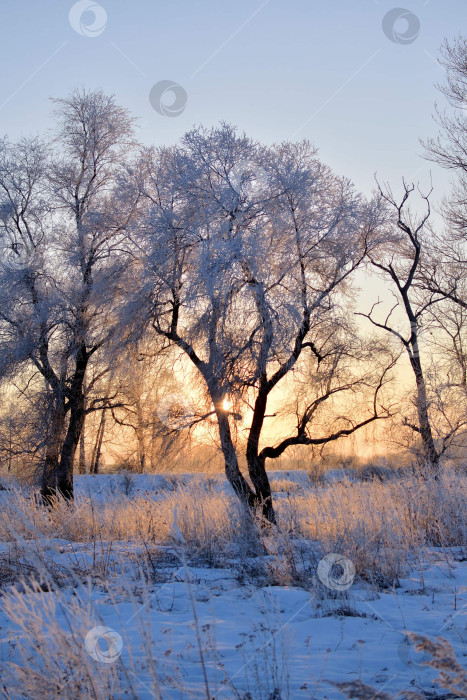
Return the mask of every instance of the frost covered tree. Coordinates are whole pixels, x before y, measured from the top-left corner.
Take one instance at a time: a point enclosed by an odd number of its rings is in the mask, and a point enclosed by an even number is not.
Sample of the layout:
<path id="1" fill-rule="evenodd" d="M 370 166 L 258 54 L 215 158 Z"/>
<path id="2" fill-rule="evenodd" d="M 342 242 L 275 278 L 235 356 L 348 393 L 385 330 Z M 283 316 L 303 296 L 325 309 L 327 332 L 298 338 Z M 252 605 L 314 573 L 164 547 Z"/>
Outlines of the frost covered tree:
<path id="1" fill-rule="evenodd" d="M 467 310 L 467 38 L 460 35 L 451 42 L 446 40 L 441 51 L 441 65 L 446 69 L 446 83 L 438 86 L 447 99 L 450 109 L 449 111 L 437 107 L 436 120 L 440 128 L 440 134 L 435 138 L 427 139 L 424 144 L 427 158 L 453 173 L 453 181 L 451 191 L 444 201 L 443 212 L 445 223 L 445 230 L 433 238 L 431 254 L 422 270 L 424 287 L 430 291 L 444 297 L 453 303 Z"/>
<path id="2" fill-rule="evenodd" d="M 114 365 L 114 376 L 112 384 L 113 404 L 110 411 L 111 427 L 117 427 L 119 436 L 125 435 L 125 444 L 126 460 L 136 472 L 142 473 L 148 469 L 154 470 L 166 468 L 171 448 L 187 442 L 187 436 L 184 432 L 172 431 L 161 420 L 164 416 L 164 408 L 161 404 L 161 393 L 175 392 L 171 367 L 174 359 L 156 347 L 154 334 L 148 333 L 146 337 L 128 347 L 125 353 L 121 353 Z"/>
<path id="3" fill-rule="evenodd" d="M 0 368 L 3 377 L 32 368 L 40 373 L 49 396 L 49 433 L 42 469 L 42 493 L 46 497 L 58 492 L 69 498 L 73 496 L 73 463 L 87 409 L 85 399 L 85 377 L 90 363 L 117 342 L 118 312 L 130 257 L 126 230 L 136 203 L 119 191 L 118 174 L 132 143 L 132 121 L 126 111 L 100 91 L 77 92 L 64 99 L 55 100 L 57 126 L 52 141 L 47 143 L 38 139 L 24 139 L 15 145 L 3 140 L 0 149 L 0 231 L 2 250 L 0 281 L 2 304 L 0 312 Z M 100 408 L 97 401 L 91 410 Z"/>
<path id="4" fill-rule="evenodd" d="M 384 192 L 380 187 L 380 193 L 389 206 L 386 232 L 383 226 L 380 244 L 367 253 L 371 265 L 390 284 L 396 301 L 387 314 L 377 316 L 379 300 L 374 303 L 369 313 L 360 315 L 366 317 L 376 327 L 390 334 L 398 340 L 406 351 L 415 380 L 415 390 L 416 423 L 405 415 L 403 424 L 412 429 L 421 439 L 424 461 L 437 479 L 439 477 L 440 457 L 444 450 L 436 445 L 433 427 L 434 398 L 441 386 L 440 381 L 430 397 L 426 374 L 422 361 L 421 337 L 429 328 L 434 309 L 440 303 L 440 296 L 436 291 L 426 290 L 420 282 L 431 238 L 431 232 L 428 227 L 431 210 L 429 195 L 421 195 L 426 210 L 417 217 L 407 206 L 415 187 L 404 182 L 403 196 L 397 202 L 389 186 Z M 447 445 L 457 431 L 462 429 L 465 422 L 462 417 L 454 426 L 450 424 L 445 436 L 441 436 L 441 445 Z"/>
<path id="5" fill-rule="evenodd" d="M 291 445 L 318 445 L 347 435 L 387 413 L 378 400 L 393 360 L 387 364 L 369 361 L 350 363 L 346 362 L 353 353 L 362 358 L 364 351 L 353 330 L 347 305 L 351 297 L 350 276 L 363 260 L 384 212 L 379 198 L 367 203 L 357 194 L 348 180 L 338 177 L 318 159 L 316 151 L 307 143 L 285 143 L 269 148 L 259 145 L 226 124 L 212 130 L 194 129 L 176 147 L 145 150 L 138 166 L 128 173 L 128 189 L 139 191 L 141 207 L 133 234 L 143 252 L 146 276 L 136 302 L 137 309 L 150 309 L 155 332 L 182 351 L 194 367 L 217 423 L 227 478 L 238 496 L 251 507 L 261 506 L 264 517 L 274 522 L 274 512 L 265 460 L 277 458 Z M 269 445 L 263 438 L 268 405 L 274 392 L 277 397 L 286 381 L 307 376 L 297 395 L 295 427 L 284 428 Z M 330 432 L 315 434 L 316 418 L 327 401 L 370 388 L 372 393 L 359 415 L 355 408 L 344 415 L 337 410 Z M 242 412 L 246 426 L 246 459 L 253 490 L 241 472 L 231 428 Z"/>

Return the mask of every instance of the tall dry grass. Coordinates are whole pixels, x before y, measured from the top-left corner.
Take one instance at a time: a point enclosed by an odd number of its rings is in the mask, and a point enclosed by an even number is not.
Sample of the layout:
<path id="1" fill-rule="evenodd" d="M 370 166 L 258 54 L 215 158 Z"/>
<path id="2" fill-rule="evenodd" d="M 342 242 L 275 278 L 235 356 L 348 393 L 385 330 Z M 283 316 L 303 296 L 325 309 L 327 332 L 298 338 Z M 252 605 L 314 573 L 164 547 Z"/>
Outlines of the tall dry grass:
<path id="1" fill-rule="evenodd" d="M 409 562 L 417 558 L 424 547 L 465 547 L 467 542 L 467 513 L 465 507 L 467 492 L 467 478 L 450 474 L 439 481 L 408 478 L 397 481 L 380 482 L 376 480 L 369 482 L 342 481 L 326 488 L 311 489 L 307 492 L 290 496 L 286 507 L 280 508 L 280 520 L 290 533 L 299 534 L 308 540 L 319 542 L 326 551 L 339 551 L 353 561 L 360 576 L 378 583 L 390 583 L 405 571 Z"/>
<path id="2" fill-rule="evenodd" d="M 4 500 L 0 529 L 0 540 L 10 544 L 10 560 L 15 550 L 34 549 L 47 552 L 51 541 L 91 545 L 100 551 L 130 543 L 139 544 L 143 554 L 176 545 L 180 535 L 192 555 L 210 565 L 217 565 L 240 554 L 263 553 L 277 554 L 279 543 L 283 550 L 294 551 L 308 545 L 319 554 L 332 551 L 340 552 L 353 561 L 360 577 L 377 584 L 389 585 L 406 570 L 409 564 L 417 561 L 424 547 L 466 547 L 467 537 L 467 477 L 451 473 L 438 482 L 413 478 L 384 482 L 366 482 L 344 481 L 323 487 L 300 487 L 285 491 L 283 482 L 278 482 L 276 505 L 279 531 L 263 531 L 260 521 L 250 522 L 234 495 L 201 482 L 162 493 L 155 499 L 144 496 L 127 497 L 115 495 L 105 502 L 98 502 L 89 496 L 79 496 L 73 505 L 58 498 L 52 510 L 45 509 L 34 494 L 28 496 L 17 491 Z"/>
<path id="3" fill-rule="evenodd" d="M 2 496 L 2 516 L 0 520 L 0 542 L 4 542 L 0 570 L 0 582 L 5 588 L 0 603 L 20 634 L 14 638 L 11 657 L 1 659 L 4 697 L 96 698 L 121 697 L 140 697 L 142 677 L 154 698 L 162 696 L 158 683 L 161 676 L 183 697 L 193 697 L 182 685 L 176 666 L 155 664 L 150 632 L 142 624 L 138 658 L 107 665 L 93 661 L 82 643 L 87 631 L 100 622 L 91 601 L 96 590 L 117 610 L 121 601 L 132 602 L 136 609 L 151 595 L 154 583 L 171 579 L 164 570 L 171 566 L 183 573 L 186 563 L 233 567 L 240 579 L 247 576 L 259 583 L 291 583 L 309 588 L 316 587 L 316 563 L 324 553 L 337 552 L 352 560 L 360 579 L 376 586 L 390 586 L 411 567 L 422 567 L 425 548 L 439 547 L 448 557 L 449 547 L 459 547 L 466 556 L 467 516 L 465 505 L 467 478 L 450 472 L 439 482 L 410 478 L 381 482 L 344 481 L 322 487 L 292 487 L 282 479 L 275 482 L 278 528 L 267 528 L 246 514 L 232 493 L 201 482 L 165 491 L 154 498 L 113 494 L 102 503 L 89 496 L 79 496 L 73 505 L 59 498 L 51 509 L 44 508 L 34 493 L 12 492 Z M 270 661 L 270 648 L 264 647 L 269 657 L 258 661 L 263 669 L 271 667 L 270 690 L 282 682 L 281 694 L 273 697 L 287 697 L 287 668 L 278 675 Z M 245 697 L 223 673 L 215 657 L 206 659 L 229 689 L 230 697 Z M 203 630 L 198 630 L 200 663 L 205 663 L 203 653 Z M 262 697 L 260 688 L 252 688 L 253 697 Z M 132 649 L 131 639 L 124 646 Z"/>

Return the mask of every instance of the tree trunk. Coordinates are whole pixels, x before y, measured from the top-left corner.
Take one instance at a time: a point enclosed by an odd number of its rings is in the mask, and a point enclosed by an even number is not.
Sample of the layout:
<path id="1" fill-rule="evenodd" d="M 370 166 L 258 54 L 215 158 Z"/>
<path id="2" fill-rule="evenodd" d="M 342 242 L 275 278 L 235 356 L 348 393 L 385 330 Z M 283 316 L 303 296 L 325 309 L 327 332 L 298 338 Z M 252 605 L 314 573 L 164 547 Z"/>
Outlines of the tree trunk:
<path id="1" fill-rule="evenodd" d="M 12 467 L 12 459 L 13 443 L 12 439 L 13 435 L 12 424 L 12 419 L 10 415 L 9 420 L 9 441 L 8 462 L 8 471 L 10 474 Z"/>
<path id="2" fill-rule="evenodd" d="M 256 506 L 256 498 L 240 471 L 236 452 L 233 443 L 227 413 L 220 408 L 216 410 L 221 446 L 224 458 L 226 476 L 234 491 L 242 502 L 252 508 Z"/>
<path id="3" fill-rule="evenodd" d="M 408 295 L 407 283 L 406 288 L 402 289 L 402 296 L 406 312 L 411 325 L 411 336 L 406 347 L 416 382 L 417 398 L 417 408 L 420 434 L 422 442 L 425 459 L 430 466 L 434 478 L 438 481 L 440 474 L 440 456 L 436 449 L 432 433 L 428 409 L 428 403 L 426 391 L 426 386 L 421 361 L 419 345 L 419 331 L 418 318 L 414 313 Z"/>
<path id="4" fill-rule="evenodd" d="M 259 454 L 259 440 L 265 416 L 267 401 L 267 394 L 260 389 L 255 405 L 247 446 L 246 454 L 249 474 L 255 488 L 256 496 L 256 502 L 261 506 L 263 517 L 270 523 L 276 523 L 275 513 L 273 507 L 271 490 L 269 481 L 265 467 L 265 457 Z"/>
<path id="5" fill-rule="evenodd" d="M 157 426 L 156 428 L 157 420 L 157 415 L 155 411 L 151 416 L 151 430 L 150 453 L 149 457 L 150 461 L 150 468 L 151 472 L 155 472 L 156 462 L 156 455 L 157 433 Z"/>
<path id="6" fill-rule="evenodd" d="M 434 441 L 428 411 L 428 403 L 425 382 L 419 354 L 415 353 L 410 356 L 411 364 L 416 378 L 417 396 L 417 408 L 421 438 L 423 446 L 426 461 L 431 466 L 435 480 L 439 479 L 440 466 L 439 457 Z"/>
<path id="7" fill-rule="evenodd" d="M 96 474 L 98 473 L 102 448 L 103 439 L 105 430 L 106 416 L 106 411 L 105 407 L 102 411 L 101 417 L 98 429 L 94 448 L 92 460 L 91 473 Z"/>
<path id="8" fill-rule="evenodd" d="M 272 495 L 269 481 L 265 467 L 265 459 L 261 456 L 253 454 L 247 455 L 247 461 L 250 477 L 254 485 L 256 493 L 256 504 L 261 506 L 263 517 L 270 523 L 276 524 L 275 513 L 272 500 Z"/>
<path id="9" fill-rule="evenodd" d="M 73 469 L 75 456 L 84 424 L 86 412 L 85 407 L 85 398 L 83 389 L 85 374 L 89 357 L 84 343 L 81 343 L 77 350 L 75 367 L 69 393 L 70 417 L 66 434 L 63 444 L 55 482 L 55 491 L 67 499 L 73 500 Z"/>
<path id="10" fill-rule="evenodd" d="M 144 445 L 144 441 L 139 441 L 138 439 L 138 473 L 144 473 L 145 469 L 146 459 L 146 457 Z"/>
<path id="11" fill-rule="evenodd" d="M 137 449 L 138 469 L 139 473 L 143 473 L 145 469 L 146 457 L 145 441 L 145 437 L 144 432 L 146 427 L 144 421 L 143 413 L 139 397 L 136 403 L 137 417 L 136 435 L 137 441 Z"/>
<path id="12" fill-rule="evenodd" d="M 81 432 L 80 438 L 79 449 L 79 453 L 78 470 L 79 474 L 86 474 L 87 472 L 86 458 L 85 441 L 85 427 L 83 424 L 83 428 Z"/>
<path id="13" fill-rule="evenodd" d="M 51 417 L 51 426 L 47 443 L 41 481 L 41 493 L 42 497 L 47 504 L 50 502 L 51 497 L 55 496 L 57 491 L 57 476 L 61 450 L 65 429 L 65 408 L 62 396 L 53 398 L 54 404 Z"/>
<path id="14" fill-rule="evenodd" d="M 83 402 L 77 402 L 77 406 L 71 408 L 70 419 L 66 436 L 63 444 L 59 466 L 57 472 L 56 489 L 65 499 L 73 500 L 73 467 L 76 450 L 78 446 L 85 416 L 84 400 Z"/>

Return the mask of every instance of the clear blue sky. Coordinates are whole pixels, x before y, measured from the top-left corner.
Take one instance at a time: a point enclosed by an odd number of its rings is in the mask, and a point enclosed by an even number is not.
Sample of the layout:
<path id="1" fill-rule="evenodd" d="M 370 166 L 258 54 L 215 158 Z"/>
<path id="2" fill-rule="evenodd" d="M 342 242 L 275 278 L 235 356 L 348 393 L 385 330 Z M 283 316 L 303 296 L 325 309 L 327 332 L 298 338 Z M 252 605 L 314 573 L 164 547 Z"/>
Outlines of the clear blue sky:
<path id="1" fill-rule="evenodd" d="M 49 96 L 62 96 L 76 87 L 101 88 L 112 93 L 140 119 L 140 140 L 159 144 L 175 142 L 192 124 L 214 125 L 221 120 L 232 122 L 254 137 L 269 142 L 307 137 L 318 147 L 324 161 L 353 180 L 364 193 L 372 189 L 374 172 L 397 185 L 402 175 L 426 182 L 431 167 L 438 196 L 447 186 L 448 174 L 421 161 L 419 139 L 437 131 L 432 119 L 434 101 L 443 99 L 433 85 L 444 76 L 436 60 L 443 37 L 452 37 L 467 28 L 467 4 L 465 0 L 400 0 L 401 6 L 417 15 L 421 27 L 417 38 L 409 44 L 392 43 L 382 31 L 382 18 L 399 3 L 386 0 L 235 0 L 101 0 L 106 16 L 105 30 L 92 38 L 78 34 L 69 23 L 70 0 L 1 0 L 1 58 L 0 133 L 15 137 L 43 130 L 51 125 Z M 189 98 L 184 113 L 172 118 L 158 114 L 149 103 L 149 90 L 160 80 L 171 80 L 183 86 Z M 87 26 L 95 17 L 90 11 L 81 18 Z M 402 18 L 395 29 L 403 33 L 407 26 Z"/>

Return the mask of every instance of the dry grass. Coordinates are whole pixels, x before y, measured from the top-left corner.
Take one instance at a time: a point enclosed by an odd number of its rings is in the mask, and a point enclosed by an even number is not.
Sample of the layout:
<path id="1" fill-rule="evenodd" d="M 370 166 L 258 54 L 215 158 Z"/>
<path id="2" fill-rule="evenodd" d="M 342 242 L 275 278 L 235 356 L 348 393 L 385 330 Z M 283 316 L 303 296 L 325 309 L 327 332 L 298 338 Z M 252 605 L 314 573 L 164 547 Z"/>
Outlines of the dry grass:
<path id="1" fill-rule="evenodd" d="M 297 482 L 290 479 L 284 478 L 277 478 L 271 480 L 270 484 L 272 493 L 294 493 L 299 491 L 301 487 Z"/>
<path id="2" fill-rule="evenodd" d="M 70 601 L 62 594 L 45 594 L 37 583 L 30 583 L 10 591 L 4 602 L 5 612 L 20 630 L 12 638 L 12 642 L 19 652 L 20 658 L 14 663 L 6 663 L 2 680 L 6 698 L 42 697 L 47 698 L 94 698 L 117 697 L 120 685 L 117 664 L 104 664 L 94 661 L 85 649 L 84 640 L 87 633 L 96 623 L 91 613 L 90 600 L 74 596 Z M 58 619 L 60 613 L 65 613 L 66 625 L 60 625 Z"/>
<path id="3" fill-rule="evenodd" d="M 312 489 L 304 493 L 290 497 L 288 507 L 280 509 L 280 526 L 309 540 L 319 542 L 326 551 L 339 551 L 353 561 L 360 576 L 378 583 L 394 580 L 405 570 L 408 560 L 419 554 L 421 548 L 425 546 L 465 546 L 467 539 L 467 514 L 464 506 L 467 493 L 467 479 L 448 475 L 442 482 L 407 479 L 382 483 L 378 481 L 366 483 L 344 481 L 323 489 Z"/>
<path id="4" fill-rule="evenodd" d="M 78 496 L 72 504 L 57 498 L 52 509 L 45 509 L 37 498 L 16 491 L 5 504 L 5 517 L 0 523 L 0 541 L 14 541 L 19 536 L 26 539 L 34 539 L 37 535 L 60 538 L 78 542 L 88 542 L 96 540 L 151 541 L 162 545 L 171 544 L 173 527 L 176 519 L 183 533 L 195 542 L 203 539 L 203 532 L 224 537 L 231 522 L 232 500 L 221 493 L 207 492 L 202 486 L 194 490 L 180 489 L 174 492 L 166 492 L 156 500 L 143 496 L 129 497 L 119 496 L 100 503 L 87 496 Z"/>
<path id="5" fill-rule="evenodd" d="M 295 553 L 306 543 L 317 552 L 339 552 L 352 560 L 361 578 L 380 585 L 391 585 L 406 570 L 408 563 L 416 561 L 425 546 L 465 546 L 467 539 L 467 514 L 464 506 L 467 493 L 467 478 L 450 474 L 440 482 L 429 482 L 414 478 L 387 482 L 342 482 L 322 488 L 289 487 L 295 482 L 283 479 L 273 482 L 274 488 L 282 492 L 276 504 L 280 536 L 271 537 L 248 519 L 234 495 L 199 484 L 161 493 L 156 500 L 141 496 L 112 498 L 103 503 L 97 503 L 87 496 L 81 496 L 71 505 L 59 498 L 52 510 L 44 509 L 36 499 L 17 492 L 5 501 L 4 516 L 0 522 L 0 541 L 9 542 L 16 548 L 31 545 L 43 550 L 44 538 L 97 545 L 131 542 L 150 548 L 175 546 L 181 539 L 193 555 L 201 558 L 209 565 L 222 565 L 223 559 L 251 552 L 255 538 L 261 545 L 255 549 L 278 556 L 278 550 Z M 297 561 L 296 553 L 287 559 Z"/>
<path id="6" fill-rule="evenodd" d="M 465 505 L 467 477 L 448 473 L 440 483 L 414 479 L 364 482 L 346 481 L 323 487 L 290 487 L 290 479 L 278 479 L 272 488 L 282 493 L 276 500 L 279 530 L 267 529 L 247 516 L 234 496 L 203 482 L 160 492 L 155 500 L 141 496 L 112 495 L 103 504 L 83 495 L 70 505 L 60 498 L 52 509 L 45 509 L 34 496 L 16 492 L 3 497 L 3 516 L 0 522 L 0 540 L 8 544 L 0 574 L 6 584 L 17 582 L 2 599 L 7 614 L 22 630 L 21 657 L 18 664 L 6 663 L 5 686 L 5 697 L 118 698 L 123 684 L 137 698 L 141 667 L 155 697 L 159 697 L 158 680 L 160 670 L 152 667 L 153 652 L 149 638 L 142 628 L 143 659 L 124 668 L 121 664 L 96 664 L 83 647 L 83 636 L 98 621 L 87 597 L 80 597 L 88 582 L 112 600 L 128 600 L 139 606 L 171 558 L 179 568 L 184 557 L 217 566 L 236 566 L 243 576 L 249 567 L 250 580 L 256 567 L 258 582 L 316 586 L 316 562 L 325 553 L 337 551 L 353 561 L 359 577 L 376 585 L 388 586 L 423 558 L 424 547 L 466 547 L 467 524 Z M 163 670 L 177 685 L 177 668 Z M 437 665 L 447 688 L 446 668 Z"/>

